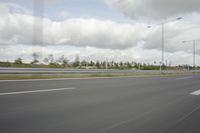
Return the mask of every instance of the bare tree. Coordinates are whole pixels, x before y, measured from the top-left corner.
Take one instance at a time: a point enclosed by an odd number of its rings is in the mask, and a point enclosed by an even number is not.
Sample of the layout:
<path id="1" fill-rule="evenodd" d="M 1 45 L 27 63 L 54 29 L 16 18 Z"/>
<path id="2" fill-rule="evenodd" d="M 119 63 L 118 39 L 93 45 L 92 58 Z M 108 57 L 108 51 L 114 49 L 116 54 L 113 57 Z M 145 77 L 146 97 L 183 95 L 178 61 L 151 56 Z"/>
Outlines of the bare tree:
<path id="1" fill-rule="evenodd" d="M 43 61 L 45 62 L 43 63 L 47 63 L 48 65 L 49 61 L 47 57 L 46 58 L 45 57 Z"/>
<path id="2" fill-rule="evenodd" d="M 49 54 L 48 57 L 44 58 L 44 60 L 43 61 L 48 64 L 54 63 L 54 58 L 53 54 Z"/>
<path id="3" fill-rule="evenodd" d="M 49 54 L 48 57 L 48 62 L 52 64 L 55 63 L 54 60 L 54 55 L 53 54 Z"/>
<path id="4" fill-rule="evenodd" d="M 31 64 L 35 64 L 39 62 L 39 54 L 38 53 L 34 53 L 32 54 L 33 60 L 31 63 Z"/>
<path id="5" fill-rule="evenodd" d="M 60 58 L 58 58 L 57 62 L 60 64 L 64 65 L 62 66 L 67 66 L 69 61 L 67 59 L 63 54 Z"/>

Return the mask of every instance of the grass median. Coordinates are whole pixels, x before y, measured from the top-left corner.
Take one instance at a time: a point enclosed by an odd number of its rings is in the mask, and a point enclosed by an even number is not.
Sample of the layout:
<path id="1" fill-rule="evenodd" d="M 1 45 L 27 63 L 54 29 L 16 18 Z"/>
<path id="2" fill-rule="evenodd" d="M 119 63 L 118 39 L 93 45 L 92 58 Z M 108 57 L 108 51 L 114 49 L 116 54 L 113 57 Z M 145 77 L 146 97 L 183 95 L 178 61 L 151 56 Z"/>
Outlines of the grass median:
<path id="1" fill-rule="evenodd" d="M 97 74 L 14 74 L 4 75 L 0 75 L 0 80 L 16 80 L 33 79 L 49 79 L 66 78 L 95 78 L 118 77 L 123 77 L 140 76 L 175 76 L 183 74 L 193 74 L 191 73 L 177 72 L 179 73 L 132 73 L 128 74 L 118 73 L 109 74 L 105 73 Z M 194 74 L 198 74 L 200 73 L 196 73 Z"/>
<path id="2" fill-rule="evenodd" d="M 100 77 L 98 78 L 109 77 L 121 77 L 136 76 L 143 76 L 146 74 L 72 74 L 68 75 L 70 74 L 62 75 L 52 75 L 36 74 L 30 74 L 32 75 L 26 74 L 28 75 L 7 75 L 1 76 L 0 74 L 0 80 L 13 80 L 28 79 L 49 79 L 64 78 L 96 78 Z M 154 75 L 152 74 L 147 74 L 150 75 Z"/>

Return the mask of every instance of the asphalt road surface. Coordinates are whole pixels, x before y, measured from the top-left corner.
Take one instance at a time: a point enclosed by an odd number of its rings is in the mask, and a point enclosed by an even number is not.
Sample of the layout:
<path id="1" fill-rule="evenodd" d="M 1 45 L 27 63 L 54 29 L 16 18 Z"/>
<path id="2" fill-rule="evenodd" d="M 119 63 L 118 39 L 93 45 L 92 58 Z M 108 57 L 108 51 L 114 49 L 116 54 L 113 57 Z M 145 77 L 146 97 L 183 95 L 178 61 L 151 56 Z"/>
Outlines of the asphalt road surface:
<path id="1" fill-rule="evenodd" d="M 128 72 L 126 73 L 134 72 L 138 72 L 135 70 L 120 70 L 108 69 L 110 70 L 102 69 L 77 69 L 55 68 L 14 68 L 10 67 L 12 68 L 6 67 L 0 67 L 0 73 L 38 73 L 36 72 L 45 73 L 56 73 L 60 72 L 65 73 L 93 73 L 108 72 Z"/>
<path id="2" fill-rule="evenodd" d="M 154 70 L 124 70 L 108 69 L 109 70 L 103 69 L 75 69 L 57 68 L 18 68 L 0 67 L 0 74 L 25 74 L 34 73 L 53 74 L 57 73 L 66 74 L 90 74 L 107 73 L 160 73 L 160 71 Z M 173 71 L 163 71 L 163 72 L 167 73 L 171 73 L 180 72 L 177 70 Z M 196 70 L 196 72 L 200 72 L 199 70 Z M 190 71 L 183 71 L 186 72 L 192 72 Z M 182 70 L 181 72 L 183 72 Z"/>
<path id="3" fill-rule="evenodd" d="M 200 76 L 196 75 L 184 75 L 186 76 L 168 77 L 141 77 L 94 79 L 80 79 L 58 80 L 24 81 L 0 81 L 0 133 L 200 133 Z"/>

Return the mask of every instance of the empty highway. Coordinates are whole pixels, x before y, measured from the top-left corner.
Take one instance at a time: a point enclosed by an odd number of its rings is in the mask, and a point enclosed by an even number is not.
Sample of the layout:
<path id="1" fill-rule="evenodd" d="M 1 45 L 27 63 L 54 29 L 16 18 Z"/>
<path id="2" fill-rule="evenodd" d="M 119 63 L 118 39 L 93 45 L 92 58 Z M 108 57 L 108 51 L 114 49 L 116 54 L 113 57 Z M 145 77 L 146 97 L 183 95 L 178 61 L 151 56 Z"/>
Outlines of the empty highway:
<path id="1" fill-rule="evenodd" d="M 0 133 L 199 133 L 200 129 L 199 125 L 200 121 L 200 76 L 196 75 L 181 75 L 183 76 L 165 77 L 138 77 L 116 78 L 76 79 L 39 80 L 5 81 L 0 81 Z"/>

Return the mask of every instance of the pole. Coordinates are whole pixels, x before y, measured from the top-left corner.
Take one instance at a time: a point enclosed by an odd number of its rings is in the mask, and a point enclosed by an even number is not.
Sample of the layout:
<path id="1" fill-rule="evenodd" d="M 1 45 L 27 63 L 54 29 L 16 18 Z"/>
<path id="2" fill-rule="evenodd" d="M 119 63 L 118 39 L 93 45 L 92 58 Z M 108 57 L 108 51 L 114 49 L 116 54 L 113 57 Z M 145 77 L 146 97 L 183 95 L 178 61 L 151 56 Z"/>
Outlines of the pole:
<path id="1" fill-rule="evenodd" d="M 199 40 L 193 40 L 191 41 L 183 41 L 183 43 L 190 42 L 192 43 L 193 41 L 193 69 L 195 72 L 196 68 L 196 42 Z"/>
<path id="2" fill-rule="evenodd" d="M 193 40 L 193 67 L 194 71 L 196 68 L 196 61 L 195 63 L 196 59 L 196 42 L 197 41 Z"/>
<path id="3" fill-rule="evenodd" d="M 164 64 L 164 60 L 165 56 L 164 58 L 165 43 L 165 37 L 164 39 L 165 35 L 164 31 L 165 33 L 165 29 L 164 25 L 172 21 L 184 19 L 181 17 L 179 17 L 175 19 L 170 21 L 166 21 L 158 24 L 156 25 L 161 25 L 162 27 L 162 44 L 161 57 L 162 59 L 160 64 L 161 66 L 160 67 L 160 71 L 161 71 L 165 68 L 161 68 L 163 67 L 165 63 Z M 148 26 L 148 28 L 151 28 L 153 26 Z"/>
<path id="4" fill-rule="evenodd" d="M 162 61 L 161 66 L 162 64 L 161 68 L 161 72 L 163 69 L 162 67 L 164 66 L 164 23 L 162 23 L 162 54 L 161 52 Z"/>

